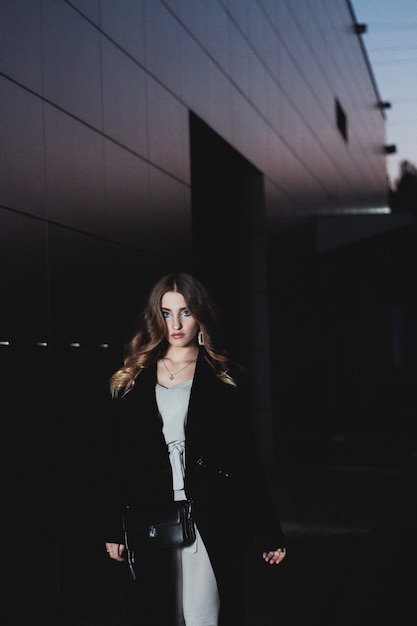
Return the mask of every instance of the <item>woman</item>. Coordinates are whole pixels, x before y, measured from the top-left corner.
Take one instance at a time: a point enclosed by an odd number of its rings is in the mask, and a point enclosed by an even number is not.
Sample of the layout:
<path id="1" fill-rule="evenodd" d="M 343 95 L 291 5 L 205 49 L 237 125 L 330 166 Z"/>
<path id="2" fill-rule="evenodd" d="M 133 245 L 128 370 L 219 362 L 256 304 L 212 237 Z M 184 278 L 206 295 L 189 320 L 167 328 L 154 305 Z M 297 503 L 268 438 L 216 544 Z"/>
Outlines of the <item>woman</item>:
<path id="1" fill-rule="evenodd" d="M 126 551 L 121 522 L 123 506 L 128 502 L 146 508 L 153 504 L 192 498 L 197 538 L 190 547 L 144 552 L 136 557 L 135 571 L 136 580 L 132 585 L 129 604 L 132 623 L 160 626 L 175 624 L 190 626 L 229 626 L 243 624 L 245 561 L 248 548 L 256 544 L 265 563 L 278 564 L 285 558 L 284 537 L 254 447 L 244 371 L 231 361 L 217 339 L 218 318 L 216 308 L 202 284 L 192 276 L 182 273 L 164 276 L 154 286 L 139 322 L 139 328 L 127 346 L 123 366 L 114 373 L 110 381 L 112 421 L 116 431 L 114 458 L 117 462 L 111 471 L 106 526 L 106 548 L 110 558 L 116 561 L 125 561 Z"/>

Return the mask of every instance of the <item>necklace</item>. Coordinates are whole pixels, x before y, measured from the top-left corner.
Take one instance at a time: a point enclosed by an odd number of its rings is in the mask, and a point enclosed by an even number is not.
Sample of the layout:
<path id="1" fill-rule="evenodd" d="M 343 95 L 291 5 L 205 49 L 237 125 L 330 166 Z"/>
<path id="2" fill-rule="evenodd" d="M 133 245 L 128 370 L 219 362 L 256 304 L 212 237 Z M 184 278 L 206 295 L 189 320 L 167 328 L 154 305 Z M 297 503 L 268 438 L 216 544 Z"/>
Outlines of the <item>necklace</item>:
<path id="1" fill-rule="evenodd" d="M 176 372 L 174 373 L 171 372 L 166 364 L 164 359 L 162 357 L 162 361 L 169 375 L 169 379 L 172 380 L 174 380 L 175 376 L 188 367 L 194 362 L 196 362 L 193 360 L 189 362 L 189 363 Z"/>

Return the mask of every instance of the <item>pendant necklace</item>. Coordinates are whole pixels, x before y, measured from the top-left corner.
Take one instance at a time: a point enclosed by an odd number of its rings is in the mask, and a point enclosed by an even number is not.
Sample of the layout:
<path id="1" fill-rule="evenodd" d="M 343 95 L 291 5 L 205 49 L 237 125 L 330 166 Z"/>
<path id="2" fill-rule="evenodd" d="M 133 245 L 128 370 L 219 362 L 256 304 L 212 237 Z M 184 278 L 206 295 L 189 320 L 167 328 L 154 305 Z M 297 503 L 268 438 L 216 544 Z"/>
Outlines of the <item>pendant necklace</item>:
<path id="1" fill-rule="evenodd" d="M 175 376 L 185 369 L 195 361 L 193 360 L 191 361 L 186 365 L 176 372 L 174 373 L 171 372 L 166 364 L 164 359 L 162 357 L 162 361 L 169 375 L 169 379 L 172 380 L 174 380 Z"/>

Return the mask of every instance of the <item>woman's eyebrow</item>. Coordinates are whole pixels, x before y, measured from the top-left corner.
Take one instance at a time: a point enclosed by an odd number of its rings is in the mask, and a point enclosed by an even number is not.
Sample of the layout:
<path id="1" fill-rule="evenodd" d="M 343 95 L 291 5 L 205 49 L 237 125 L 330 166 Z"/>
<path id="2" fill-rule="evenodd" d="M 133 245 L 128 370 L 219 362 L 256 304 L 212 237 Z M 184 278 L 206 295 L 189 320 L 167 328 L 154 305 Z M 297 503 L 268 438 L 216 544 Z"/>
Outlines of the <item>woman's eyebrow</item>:
<path id="1" fill-rule="evenodd" d="M 172 311 L 173 310 L 167 307 L 161 307 L 162 310 L 168 311 Z M 188 307 L 180 307 L 179 309 L 180 311 L 187 310 L 188 310 Z"/>

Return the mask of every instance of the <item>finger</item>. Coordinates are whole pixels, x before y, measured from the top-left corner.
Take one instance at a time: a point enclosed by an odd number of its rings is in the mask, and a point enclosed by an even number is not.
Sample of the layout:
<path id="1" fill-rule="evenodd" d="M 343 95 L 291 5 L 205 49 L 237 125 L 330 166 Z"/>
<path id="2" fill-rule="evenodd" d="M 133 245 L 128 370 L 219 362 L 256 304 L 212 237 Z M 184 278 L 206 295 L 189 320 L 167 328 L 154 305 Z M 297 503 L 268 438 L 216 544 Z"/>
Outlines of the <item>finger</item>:
<path id="1" fill-rule="evenodd" d="M 281 562 L 285 557 L 286 556 L 286 552 L 285 548 L 280 548 L 275 551 L 271 551 L 269 552 L 263 553 L 263 557 L 265 561 L 270 563 L 271 564 L 277 564 Z"/>
<path id="2" fill-rule="evenodd" d="M 274 564 L 278 564 L 282 561 L 283 561 L 286 555 L 286 553 L 285 549 L 280 549 L 275 552 L 273 562 Z"/>
<path id="3" fill-rule="evenodd" d="M 110 558 L 119 561 L 123 561 L 124 559 L 120 556 L 124 548 L 125 547 L 121 545 L 123 544 L 106 543 L 106 550 L 109 557 Z"/>
<path id="4" fill-rule="evenodd" d="M 108 552 L 108 556 L 112 559 L 116 561 L 121 562 L 125 560 L 122 556 L 120 556 L 117 550 L 113 550 Z"/>

